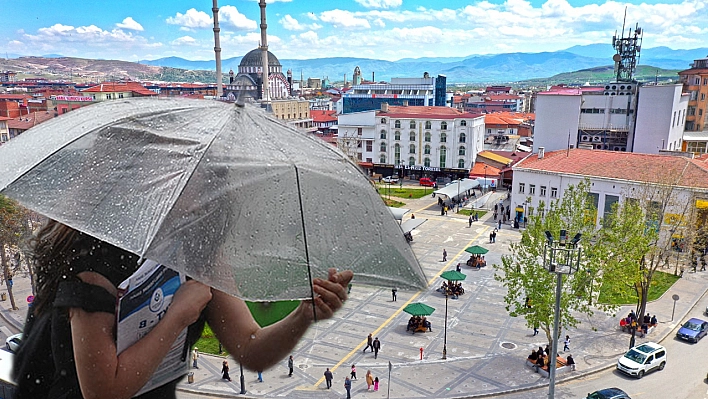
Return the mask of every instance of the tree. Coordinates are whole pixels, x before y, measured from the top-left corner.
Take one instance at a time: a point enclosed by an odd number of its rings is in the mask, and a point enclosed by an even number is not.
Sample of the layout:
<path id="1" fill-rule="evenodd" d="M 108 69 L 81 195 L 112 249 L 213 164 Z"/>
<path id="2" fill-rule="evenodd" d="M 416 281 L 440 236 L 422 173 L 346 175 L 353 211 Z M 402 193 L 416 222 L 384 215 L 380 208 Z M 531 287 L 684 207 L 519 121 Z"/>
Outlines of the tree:
<path id="1" fill-rule="evenodd" d="M 593 293 L 602 285 L 603 276 L 600 272 L 601 265 L 597 257 L 604 252 L 594 238 L 596 229 L 595 218 L 596 212 L 593 201 L 588 195 L 590 184 L 587 180 L 575 186 L 568 186 L 560 199 L 551 202 L 548 210 L 544 213 L 545 203 L 539 203 L 539 211 L 528 217 L 528 224 L 519 242 L 510 244 L 512 254 L 502 256 L 502 265 L 495 264 L 495 279 L 503 284 L 507 289 L 505 300 L 507 310 L 512 317 L 523 316 L 529 328 L 537 327 L 544 331 L 550 345 L 553 339 L 552 332 L 555 303 L 555 275 L 544 268 L 543 261 L 543 253 L 547 240 L 545 232 L 550 231 L 557 239 L 559 230 L 564 229 L 572 236 L 576 233 L 582 233 L 581 270 L 571 275 L 564 275 L 559 324 L 561 330 L 577 326 L 580 322 L 575 316 L 579 314 L 592 316 L 594 299 Z M 604 309 L 614 309 L 612 305 L 600 305 Z M 530 302 L 526 304 L 526 297 Z"/>
<path id="2" fill-rule="evenodd" d="M 639 317 L 645 314 L 647 301 L 655 274 L 661 267 L 668 268 L 671 261 L 676 260 L 675 275 L 682 262 L 690 261 L 685 256 L 693 257 L 693 246 L 699 247 L 704 244 L 705 224 L 701 223 L 700 212 L 693 205 L 694 197 L 686 190 L 680 190 L 672 181 L 676 181 L 674 176 L 667 173 L 667 178 L 655 177 L 651 183 L 647 182 L 632 188 L 630 192 L 625 194 L 626 199 L 621 203 L 615 205 L 609 217 L 605 218 L 598 238 L 608 250 L 604 274 L 615 281 L 624 283 L 604 287 L 604 289 L 619 291 L 633 290 L 637 296 L 636 311 Z"/>
<path id="3" fill-rule="evenodd" d="M 31 232 L 31 224 L 28 223 L 29 217 L 29 212 L 14 201 L 4 196 L 0 195 L 0 262 L 3 272 L 3 278 L 6 285 L 11 303 L 12 309 L 17 309 L 12 289 L 12 271 L 10 267 L 7 250 L 17 247 Z M 19 258 L 16 265 L 19 268 Z"/>

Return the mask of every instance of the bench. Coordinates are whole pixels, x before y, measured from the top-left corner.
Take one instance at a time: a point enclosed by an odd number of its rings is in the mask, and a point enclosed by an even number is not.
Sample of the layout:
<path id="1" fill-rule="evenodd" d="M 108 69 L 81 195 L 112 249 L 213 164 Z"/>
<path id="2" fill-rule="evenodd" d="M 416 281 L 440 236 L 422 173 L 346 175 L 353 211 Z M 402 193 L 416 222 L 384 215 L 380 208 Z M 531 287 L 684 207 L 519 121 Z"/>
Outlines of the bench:
<path id="1" fill-rule="evenodd" d="M 565 359 L 557 355 L 556 362 L 556 375 L 563 372 L 570 371 L 570 367 L 566 363 L 566 359 Z M 537 372 L 547 379 L 549 376 L 548 365 L 538 369 Z M 535 362 L 527 358 L 525 364 L 533 369 L 535 368 Z"/>

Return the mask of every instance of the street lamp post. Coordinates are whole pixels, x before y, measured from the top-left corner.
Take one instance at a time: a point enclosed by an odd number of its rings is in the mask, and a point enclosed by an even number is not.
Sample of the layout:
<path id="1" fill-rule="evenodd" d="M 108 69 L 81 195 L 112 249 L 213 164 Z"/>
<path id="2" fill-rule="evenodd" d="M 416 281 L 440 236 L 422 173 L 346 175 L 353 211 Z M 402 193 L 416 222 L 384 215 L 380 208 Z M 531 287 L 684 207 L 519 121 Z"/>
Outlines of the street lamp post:
<path id="1" fill-rule="evenodd" d="M 582 237 L 581 233 L 577 233 L 572 240 L 568 241 L 568 237 L 567 230 L 561 229 L 559 240 L 555 241 L 553 235 L 548 231 L 545 232 L 547 242 L 544 248 L 543 259 L 544 267 L 551 273 L 556 273 L 556 284 L 554 317 L 552 341 L 552 350 L 549 354 L 549 399 L 554 399 L 556 368 L 556 360 L 558 348 L 558 342 L 560 335 L 559 327 L 560 311 L 560 306 L 562 291 L 562 278 L 563 274 L 571 275 L 578 270 L 580 259 L 580 250 L 578 243 Z"/>
<path id="2" fill-rule="evenodd" d="M 442 359 L 445 360 L 447 359 L 446 355 L 447 351 L 446 347 L 447 329 L 448 307 L 448 292 L 446 288 L 445 295 L 445 311 L 444 332 L 444 343 L 443 350 Z"/>
<path id="3" fill-rule="evenodd" d="M 457 185 L 458 190 L 457 191 L 457 213 L 459 213 L 460 209 L 460 183 L 461 179 L 458 178 Z"/>
<path id="4" fill-rule="evenodd" d="M 483 194 L 486 193 L 487 185 L 487 166 L 485 163 L 484 170 L 484 189 Z"/>

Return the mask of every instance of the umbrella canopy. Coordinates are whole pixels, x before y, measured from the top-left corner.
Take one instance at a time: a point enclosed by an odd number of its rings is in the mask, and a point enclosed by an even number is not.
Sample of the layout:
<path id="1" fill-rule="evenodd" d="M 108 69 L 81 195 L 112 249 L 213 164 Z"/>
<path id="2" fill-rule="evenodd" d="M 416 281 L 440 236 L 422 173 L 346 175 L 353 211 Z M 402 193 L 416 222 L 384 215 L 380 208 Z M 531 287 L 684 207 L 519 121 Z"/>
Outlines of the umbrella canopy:
<path id="1" fill-rule="evenodd" d="M 432 314 L 435 310 L 434 308 L 423 303 L 417 302 L 416 303 L 412 303 L 406 306 L 403 310 L 408 313 L 414 316 L 428 316 Z"/>
<path id="2" fill-rule="evenodd" d="M 466 252 L 476 255 L 480 255 L 488 253 L 488 249 L 485 248 L 477 245 L 475 245 L 465 249 Z"/>
<path id="3" fill-rule="evenodd" d="M 24 206 L 109 243 L 182 272 L 199 281 L 245 299 L 258 301 L 311 298 L 311 279 L 326 276 L 328 268 L 353 269 L 357 283 L 416 288 L 426 287 L 425 276 L 398 224 L 357 165 L 331 146 L 281 124 L 254 106 L 239 107 L 215 101 L 200 100 L 132 98 L 105 102 L 76 110 L 35 127 L 0 148 L 0 193 L 19 201 Z"/>
<path id="4" fill-rule="evenodd" d="M 466 275 L 462 273 L 455 270 L 450 270 L 442 273 L 440 277 L 444 278 L 445 280 L 452 281 L 461 281 L 466 279 Z"/>

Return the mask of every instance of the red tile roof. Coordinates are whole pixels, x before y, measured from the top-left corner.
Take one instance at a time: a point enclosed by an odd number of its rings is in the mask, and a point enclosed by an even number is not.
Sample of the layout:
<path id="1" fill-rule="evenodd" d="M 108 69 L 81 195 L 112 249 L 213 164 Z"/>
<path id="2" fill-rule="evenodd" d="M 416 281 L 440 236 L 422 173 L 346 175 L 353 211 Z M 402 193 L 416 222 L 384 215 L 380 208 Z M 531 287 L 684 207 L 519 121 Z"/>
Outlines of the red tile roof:
<path id="1" fill-rule="evenodd" d="M 17 118 L 13 118 L 8 121 L 8 128 L 12 129 L 27 130 L 36 125 L 44 122 L 55 117 L 55 112 L 48 112 L 35 112 Z"/>
<path id="2" fill-rule="evenodd" d="M 486 164 L 482 162 L 475 162 L 474 166 L 470 171 L 470 177 L 484 177 L 485 175 L 488 177 L 500 175 L 501 169 Z M 486 170 L 484 169 L 486 165 Z"/>
<path id="3" fill-rule="evenodd" d="M 335 117 L 336 111 L 334 110 L 311 110 L 310 112 L 313 122 L 330 122 L 339 120 Z"/>
<path id="4" fill-rule="evenodd" d="M 385 115 L 391 118 L 419 118 L 442 119 L 472 118 L 476 117 L 476 115 L 454 108 L 442 106 L 389 106 L 389 112 L 377 111 L 377 115 Z"/>
<path id="5" fill-rule="evenodd" d="M 152 91 L 147 89 L 138 82 L 107 82 L 92 87 L 81 91 L 90 93 L 95 92 L 111 93 L 122 92 L 131 92 L 146 96 L 151 96 L 158 95 Z"/>
<path id="6" fill-rule="evenodd" d="M 676 186 L 708 189 L 708 158 L 691 159 L 679 156 L 647 154 L 581 149 L 575 149 L 546 152 L 542 159 L 538 159 L 537 154 L 533 154 L 515 165 L 514 170 L 522 169 L 585 176 L 606 178 L 640 182 L 666 184 L 676 184 Z"/>
<path id="7" fill-rule="evenodd" d="M 492 125 L 519 125 L 527 121 L 531 121 L 535 120 L 535 114 L 531 113 L 503 112 L 498 112 L 494 113 L 484 114 L 485 120 L 485 124 Z"/>
<path id="8" fill-rule="evenodd" d="M 14 118 L 0 116 L 0 121 L 4 121 L 11 120 Z"/>

